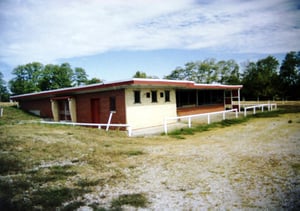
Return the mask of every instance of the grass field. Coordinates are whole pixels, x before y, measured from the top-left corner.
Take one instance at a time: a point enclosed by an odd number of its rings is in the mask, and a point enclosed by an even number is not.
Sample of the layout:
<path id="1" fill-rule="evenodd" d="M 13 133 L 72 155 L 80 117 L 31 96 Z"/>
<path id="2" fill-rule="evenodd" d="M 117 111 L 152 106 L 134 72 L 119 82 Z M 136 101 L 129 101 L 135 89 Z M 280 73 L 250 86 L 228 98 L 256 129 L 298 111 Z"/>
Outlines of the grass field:
<path id="1" fill-rule="evenodd" d="M 168 136 L 160 136 L 133 138 L 127 137 L 124 133 L 115 131 L 107 132 L 93 128 L 37 124 L 29 122 L 38 118 L 25 113 L 13 106 L 4 106 L 4 116 L 0 118 L 0 210 L 72 210 L 76 209 L 107 210 L 149 209 L 153 210 L 170 209 L 174 210 L 221 209 L 299 209 L 300 184 L 300 109 L 298 105 L 285 105 L 281 110 L 265 113 L 260 113 L 253 117 L 229 120 L 209 125 L 200 125 L 190 129 L 181 129 L 173 132 Z"/>

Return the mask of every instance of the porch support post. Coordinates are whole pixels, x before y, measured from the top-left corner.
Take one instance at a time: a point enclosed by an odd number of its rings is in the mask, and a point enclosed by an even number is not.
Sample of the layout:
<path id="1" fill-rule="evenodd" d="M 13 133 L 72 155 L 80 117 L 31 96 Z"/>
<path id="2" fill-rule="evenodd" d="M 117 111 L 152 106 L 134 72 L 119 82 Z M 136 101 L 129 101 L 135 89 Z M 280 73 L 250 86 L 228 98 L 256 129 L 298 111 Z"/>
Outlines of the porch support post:
<path id="1" fill-rule="evenodd" d="M 223 94 L 223 98 L 224 106 L 224 110 L 226 110 L 226 91 L 224 89 Z"/>
<path id="2" fill-rule="evenodd" d="M 54 121 L 57 121 L 55 122 L 59 121 L 59 115 L 58 102 L 55 100 L 51 99 L 51 108 Z"/>
<path id="3" fill-rule="evenodd" d="M 76 106 L 76 102 L 75 98 L 71 97 L 72 98 L 68 98 L 69 106 L 71 121 L 73 122 L 77 122 Z"/>
<path id="4" fill-rule="evenodd" d="M 238 90 L 238 111 L 241 112 L 241 108 L 240 99 L 240 87 Z"/>
<path id="5" fill-rule="evenodd" d="M 230 94 L 231 94 L 230 98 L 231 96 L 231 109 L 233 109 L 233 92 L 232 94 L 233 90 L 231 90 Z"/>
<path id="6" fill-rule="evenodd" d="M 198 91 L 200 90 L 196 90 L 196 107 L 199 106 L 198 101 L 199 103 L 198 96 Z"/>

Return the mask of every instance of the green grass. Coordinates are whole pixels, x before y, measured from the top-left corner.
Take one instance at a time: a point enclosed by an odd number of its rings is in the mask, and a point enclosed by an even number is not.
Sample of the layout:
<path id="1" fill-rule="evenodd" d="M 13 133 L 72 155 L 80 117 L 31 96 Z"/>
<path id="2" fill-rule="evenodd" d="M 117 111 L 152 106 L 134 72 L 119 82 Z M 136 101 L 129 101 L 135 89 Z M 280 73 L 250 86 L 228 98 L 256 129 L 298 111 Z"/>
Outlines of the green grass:
<path id="1" fill-rule="evenodd" d="M 4 116 L 0 117 L 0 126 L 6 124 L 16 124 L 23 120 L 40 120 L 40 118 L 38 117 L 23 111 L 16 107 L 18 106 L 15 105 L 11 106 L 10 104 L 5 104 L 1 106 L 3 109 L 3 115 Z"/>
<path id="2" fill-rule="evenodd" d="M 172 131 L 168 134 L 170 136 L 174 138 L 181 139 L 185 139 L 185 137 L 183 136 L 189 135 L 193 135 L 196 133 L 198 133 L 208 131 L 215 128 L 219 128 L 228 127 L 232 125 L 240 124 L 248 121 L 250 119 L 248 118 L 238 118 L 236 119 L 230 119 L 224 120 L 220 122 L 217 122 L 209 124 L 200 124 L 195 126 L 191 128 L 183 128 Z"/>
<path id="3" fill-rule="evenodd" d="M 122 206 L 125 205 L 129 205 L 137 208 L 142 207 L 140 208 L 145 208 L 149 202 L 148 203 L 147 197 L 143 194 L 140 193 L 136 194 L 127 194 L 121 195 L 117 198 L 112 200 L 111 207 L 114 210 L 121 210 Z"/>
<path id="4" fill-rule="evenodd" d="M 76 171 L 72 170 L 72 166 L 54 166 L 47 168 L 41 168 L 37 170 L 26 171 L 21 174 L 20 173 L 14 176 L 7 176 L 0 179 L 0 199 L 3 207 L 3 209 L 20 210 L 31 210 L 37 207 L 48 210 L 58 207 L 63 207 L 62 204 L 67 201 L 76 199 L 76 197 L 88 192 L 90 192 L 86 185 L 79 184 L 72 187 L 64 187 L 64 185 L 69 178 L 78 174 Z M 88 185 L 95 185 L 95 183 L 91 184 Z"/>

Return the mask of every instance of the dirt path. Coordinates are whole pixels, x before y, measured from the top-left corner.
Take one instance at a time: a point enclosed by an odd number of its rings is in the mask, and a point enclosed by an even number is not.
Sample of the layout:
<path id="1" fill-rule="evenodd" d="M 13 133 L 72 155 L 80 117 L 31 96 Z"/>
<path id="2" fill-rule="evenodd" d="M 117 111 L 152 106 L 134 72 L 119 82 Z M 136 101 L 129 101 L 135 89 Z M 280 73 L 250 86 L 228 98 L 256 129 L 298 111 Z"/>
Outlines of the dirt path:
<path id="1" fill-rule="evenodd" d="M 140 193 L 145 193 L 150 202 L 146 210 L 178 210 L 235 209 L 283 209 L 300 208 L 300 114 L 290 114 L 279 117 L 258 119 L 254 119 L 242 124 L 224 128 L 215 129 L 207 132 L 189 136 L 184 140 L 168 141 L 162 144 L 155 144 L 145 147 L 144 151 L 148 154 L 138 157 L 130 157 L 126 162 L 132 163 L 134 168 L 123 170 L 128 179 L 115 187 L 107 187 L 100 189 L 96 195 L 90 195 L 86 198 L 91 202 L 96 202 L 106 206 L 111 199 L 121 194 Z"/>

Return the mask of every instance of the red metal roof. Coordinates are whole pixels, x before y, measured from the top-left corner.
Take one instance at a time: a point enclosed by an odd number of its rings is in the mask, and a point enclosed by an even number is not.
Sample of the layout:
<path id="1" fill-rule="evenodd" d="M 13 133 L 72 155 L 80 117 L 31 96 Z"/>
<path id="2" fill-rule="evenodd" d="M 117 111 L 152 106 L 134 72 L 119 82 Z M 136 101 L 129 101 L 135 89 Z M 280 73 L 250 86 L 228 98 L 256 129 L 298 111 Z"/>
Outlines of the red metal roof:
<path id="1" fill-rule="evenodd" d="M 203 89 L 210 90 L 214 89 L 223 90 L 237 90 L 242 88 L 242 85 L 232 85 L 210 84 L 198 84 L 194 82 L 190 81 L 169 80 L 159 79 L 145 79 L 135 78 L 133 79 L 119 81 L 95 84 L 77 87 L 72 87 L 52 90 L 32 93 L 25 94 L 19 95 L 11 96 L 11 99 L 18 101 L 18 100 L 34 98 L 34 99 L 48 97 L 55 97 L 59 96 L 86 93 L 109 90 L 110 89 L 119 89 L 128 87 L 132 86 L 132 87 L 136 86 L 145 87 L 150 86 L 169 87 L 181 89 Z"/>

